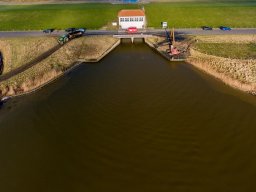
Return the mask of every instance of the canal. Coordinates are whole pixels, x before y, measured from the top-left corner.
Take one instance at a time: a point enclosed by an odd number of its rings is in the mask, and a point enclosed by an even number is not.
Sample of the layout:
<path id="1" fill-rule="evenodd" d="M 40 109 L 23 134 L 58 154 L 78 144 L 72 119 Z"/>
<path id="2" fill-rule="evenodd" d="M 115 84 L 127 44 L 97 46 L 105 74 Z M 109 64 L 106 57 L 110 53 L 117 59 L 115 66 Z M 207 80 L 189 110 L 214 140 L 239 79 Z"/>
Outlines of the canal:
<path id="1" fill-rule="evenodd" d="M 211 77 L 184 63 L 169 63 L 141 42 L 136 44 L 122 44 L 99 63 L 82 65 L 53 83 L 32 94 L 11 100 L 0 109 L 0 191 L 5 192 L 85 192 L 98 192 L 102 191 L 121 192 L 161 192 L 180 191 L 188 192 L 255 191 L 256 169 L 256 98 L 228 87 Z"/>

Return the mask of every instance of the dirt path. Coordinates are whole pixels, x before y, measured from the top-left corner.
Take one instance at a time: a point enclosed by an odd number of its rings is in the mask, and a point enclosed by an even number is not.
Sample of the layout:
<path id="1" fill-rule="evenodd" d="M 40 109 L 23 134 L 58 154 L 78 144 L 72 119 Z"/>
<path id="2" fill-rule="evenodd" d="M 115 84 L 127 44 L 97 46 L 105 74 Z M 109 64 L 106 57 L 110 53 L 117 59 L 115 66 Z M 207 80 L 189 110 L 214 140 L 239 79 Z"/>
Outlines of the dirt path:
<path id="1" fill-rule="evenodd" d="M 58 50 L 63 46 L 60 45 L 56 45 L 56 46 L 52 48 L 36 58 L 24 65 L 22 65 L 22 66 L 7 73 L 0 76 L 0 82 L 4 81 L 24 71 L 37 64 L 52 54 Z"/>

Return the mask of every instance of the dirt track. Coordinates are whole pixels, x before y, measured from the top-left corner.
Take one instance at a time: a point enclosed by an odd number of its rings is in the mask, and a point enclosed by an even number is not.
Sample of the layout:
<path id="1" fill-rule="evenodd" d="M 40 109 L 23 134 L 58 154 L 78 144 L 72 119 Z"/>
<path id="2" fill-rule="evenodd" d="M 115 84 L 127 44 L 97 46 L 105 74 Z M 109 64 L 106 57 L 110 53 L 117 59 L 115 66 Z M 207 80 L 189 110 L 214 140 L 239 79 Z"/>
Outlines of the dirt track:
<path id="1" fill-rule="evenodd" d="M 61 45 L 56 45 L 56 46 L 52 48 L 38 57 L 16 69 L 5 74 L 0 76 L 0 82 L 4 81 L 24 71 L 35 65 L 43 60 L 52 54 L 56 51 L 61 48 Z"/>

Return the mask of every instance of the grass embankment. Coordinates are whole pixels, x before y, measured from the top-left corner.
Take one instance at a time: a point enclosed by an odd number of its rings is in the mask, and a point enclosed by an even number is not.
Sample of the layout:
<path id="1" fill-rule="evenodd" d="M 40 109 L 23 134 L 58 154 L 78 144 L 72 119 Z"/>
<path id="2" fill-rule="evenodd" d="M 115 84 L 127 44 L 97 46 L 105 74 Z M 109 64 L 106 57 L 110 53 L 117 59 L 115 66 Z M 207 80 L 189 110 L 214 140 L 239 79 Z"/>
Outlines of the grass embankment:
<path id="1" fill-rule="evenodd" d="M 198 37 L 198 42 L 192 47 L 190 52 L 191 56 L 187 60 L 188 62 L 212 75 L 220 79 L 230 86 L 237 88 L 244 91 L 250 92 L 254 94 L 256 93 L 256 53 L 255 55 L 256 48 L 256 44 L 253 35 L 249 36 L 233 36 L 231 39 L 227 36 L 219 36 L 204 38 L 206 37 Z M 221 42 L 225 38 L 225 43 Z M 201 41 L 204 39 L 206 41 Z"/>
<path id="2" fill-rule="evenodd" d="M 117 21 L 117 13 L 120 9 L 127 8 L 139 8 L 135 5 L 122 5 L 100 4 L 59 4 L 57 5 L 2 5 L 0 8 L 0 19 L 1 21 L 0 30 L 38 30 L 48 28 L 52 28 L 63 29 L 71 27 L 84 27 L 92 29 L 97 29 L 102 27 L 112 21 Z"/>
<path id="3" fill-rule="evenodd" d="M 214 27 L 218 27 L 221 25 L 225 25 L 233 27 L 256 27 L 256 3 L 248 3 L 244 2 L 236 3 L 208 3 L 189 2 L 185 3 L 158 3 L 150 4 L 145 6 L 148 20 L 148 27 L 155 27 L 160 25 L 160 21 L 167 21 L 169 26 L 172 27 L 180 28 L 184 27 L 185 28 L 189 27 L 194 28 L 206 25 Z"/>
<path id="4" fill-rule="evenodd" d="M 78 59 L 88 60 L 92 59 L 96 60 L 107 50 L 111 48 L 118 40 L 112 37 L 108 36 L 98 36 L 96 37 L 85 37 L 73 40 L 67 44 L 60 48 L 60 49 L 44 60 L 27 70 L 5 81 L 1 82 L 0 87 L 0 96 L 11 95 L 15 95 L 30 91 L 39 87 L 54 79 L 65 72 L 68 69 L 74 65 Z"/>
<path id="5" fill-rule="evenodd" d="M 56 38 L 52 37 L 26 37 L 22 38 L 10 38 L 6 39 L 4 38 L 0 38 L 0 53 L 1 51 L 4 57 L 4 64 L 5 62 L 4 69 L 3 74 L 4 74 L 19 67 L 24 64 L 27 63 L 40 55 L 56 45 L 57 45 L 57 43 Z"/>
<path id="6" fill-rule="evenodd" d="M 196 46 L 197 50 L 198 50 L 203 53 L 210 55 L 215 55 L 221 57 L 236 59 L 256 59 L 256 44 L 254 43 L 247 44 L 227 43 L 198 43 Z"/>
<path id="7" fill-rule="evenodd" d="M 38 30 L 46 28 L 54 28 L 63 29 L 69 27 L 86 27 L 90 29 L 97 29 L 109 24 L 111 21 L 117 21 L 117 14 L 119 10 L 124 9 L 141 8 L 142 5 L 115 5 L 99 3 L 100 4 L 79 4 L 35 5 L 1 5 L 0 10 L 0 19 L 1 21 L 0 30 Z M 218 3 L 206 1 L 207 2 L 180 2 L 158 3 L 152 3 L 143 5 L 146 10 L 148 25 L 150 27 L 160 28 L 160 21 L 167 21 L 170 27 L 182 28 L 183 27 L 199 27 L 203 25 L 209 25 L 215 27 L 222 25 L 227 25 L 233 27 L 256 27 L 256 2 L 248 1 L 246 0 L 241 2 L 226 2 Z"/>

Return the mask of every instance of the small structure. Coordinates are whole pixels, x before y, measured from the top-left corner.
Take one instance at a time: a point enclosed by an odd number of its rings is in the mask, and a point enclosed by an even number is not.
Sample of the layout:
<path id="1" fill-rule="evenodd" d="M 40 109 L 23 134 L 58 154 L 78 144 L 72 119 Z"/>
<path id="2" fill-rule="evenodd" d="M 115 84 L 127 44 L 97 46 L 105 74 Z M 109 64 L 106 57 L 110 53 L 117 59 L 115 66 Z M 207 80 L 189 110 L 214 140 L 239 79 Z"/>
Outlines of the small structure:
<path id="1" fill-rule="evenodd" d="M 165 30 L 168 26 L 167 22 L 161 22 L 162 29 L 163 27 Z"/>
<path id="2" fill-rule="evenodd" d="M 132 44 L 134 41 L 134 39 L 144 39 L 150 37 L 152 37 L 152 35 L 149 35 L 141 33 L 142 34 L 132 34 L 118 35 L 113 35 L 113 37 L 121 39 L 131 39 Z"/>
<path id="3" fill-rule="evenodd" d="M 127 4 L 138 3 L 139 0 L 120 0 L 124 3 Z"/>
<path id="4" fill-rule="evenodd" d="M 130 27 L 135 27 L 139 29 L 142 29 L 146 27 L 146 21 L 145 12 L 143 10 L 139 9 L 133 9 L 129 10 L 123 10 L 119 11 L 118 15 L 119 27 L 121 29 L 128 29 Z"/>

